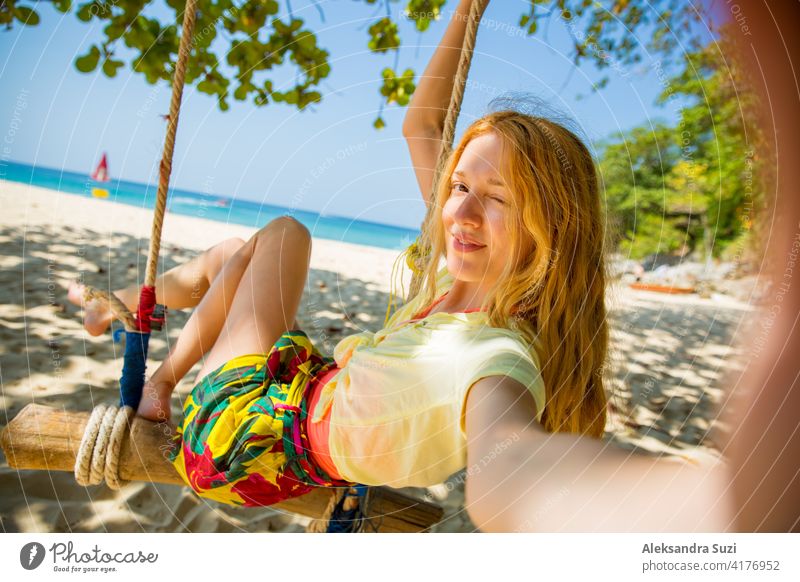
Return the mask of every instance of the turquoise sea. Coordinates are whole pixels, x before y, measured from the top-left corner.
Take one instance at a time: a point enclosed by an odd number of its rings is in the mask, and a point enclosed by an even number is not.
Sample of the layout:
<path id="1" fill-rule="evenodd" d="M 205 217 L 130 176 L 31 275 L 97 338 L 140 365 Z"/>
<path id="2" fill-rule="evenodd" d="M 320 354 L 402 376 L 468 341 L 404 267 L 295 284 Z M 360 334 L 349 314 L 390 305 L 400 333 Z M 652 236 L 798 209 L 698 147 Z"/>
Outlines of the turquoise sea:
<path id="1" fill-rule="evenodd" d="M 274 218 L 289 213 L 309 228 L 314 237 L 397 250 L 402 250 L 415 240 L 420 231 L 402 227 L 335 216 L 323 216 L 314 212 L 177 189 L 171 189 L 168 198 L 168 212 L 257 228 Z M 154 208 L 157 184 L 146 184 L 113 179 L 109 182 L 99 183 L 92 180 L 89 175 L 62 170 L 10 162 L 3 163 L 0 169 L 0 179 L 23 183 L 86 197 L 93 197 L 92 190 L 98 188 L 108 191 L 108 197 L 104 199 L 142 208 Z"/>

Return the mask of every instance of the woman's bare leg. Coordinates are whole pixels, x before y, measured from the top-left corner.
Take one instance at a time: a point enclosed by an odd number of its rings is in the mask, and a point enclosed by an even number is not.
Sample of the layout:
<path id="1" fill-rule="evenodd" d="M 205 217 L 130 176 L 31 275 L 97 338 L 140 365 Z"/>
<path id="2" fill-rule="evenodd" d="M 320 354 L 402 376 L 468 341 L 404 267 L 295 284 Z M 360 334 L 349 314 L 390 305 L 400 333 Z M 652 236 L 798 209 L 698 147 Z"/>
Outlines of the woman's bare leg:
<path id="1" fill-rule="evenodd" d="M 236 356 L 268 352 L 282 333 L 296 325 L 295 319 L 308 273 L 311 245 L 311 238 L 307 229 L 291 217 L 280 217 L 262 229 L 231 257 L 217 277 L 183 329 L 173 349 L 147 383 L 138 412 L 140 416 L 154 420 L 168 420 L 170 395 L 178 381 L 207 353 L 198 380 Z"/>
<path id="2" fill-rule="evenodd" d="M 227 260 L 246 243 L 241 239 L 231 238 L 211 248 L 184 264 L 172 269 L 156 278 L 156 294 L 159 302 L 171 309 L 180 309 L 194 307 L 198 305 Z M 93 300 L 87 303 L 83 301 L 84 286 L 78 283 L 71 283 L 68 292 L 68 297 L 71 302 L 84 308 L 84 326 L 91 335 L 97 336 L 105 332 L 111 324 L 113 317 L 111 311 L 101 301 Z M 132 311 L 136 310 L 138 303 L 140 286 L 137 282 L 115 292 L 115 295 Z"/>

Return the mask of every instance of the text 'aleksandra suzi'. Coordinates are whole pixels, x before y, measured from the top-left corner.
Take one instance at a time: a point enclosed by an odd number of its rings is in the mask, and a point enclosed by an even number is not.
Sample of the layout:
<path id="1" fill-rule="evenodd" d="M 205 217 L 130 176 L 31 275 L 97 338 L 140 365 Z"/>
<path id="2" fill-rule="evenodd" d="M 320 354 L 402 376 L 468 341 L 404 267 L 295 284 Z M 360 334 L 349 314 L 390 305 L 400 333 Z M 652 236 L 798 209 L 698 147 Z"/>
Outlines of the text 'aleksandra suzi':
<path id="1" fill-rule="evenodd" d="M 674 544 L 667 544 L 663 543 L 645 543 L 641 553 L 674 554 L 736 554 L 736 543 L 727 545 L 714 543 L 715 544 L 707 545 L 694 543 L 686 545 Z"/>

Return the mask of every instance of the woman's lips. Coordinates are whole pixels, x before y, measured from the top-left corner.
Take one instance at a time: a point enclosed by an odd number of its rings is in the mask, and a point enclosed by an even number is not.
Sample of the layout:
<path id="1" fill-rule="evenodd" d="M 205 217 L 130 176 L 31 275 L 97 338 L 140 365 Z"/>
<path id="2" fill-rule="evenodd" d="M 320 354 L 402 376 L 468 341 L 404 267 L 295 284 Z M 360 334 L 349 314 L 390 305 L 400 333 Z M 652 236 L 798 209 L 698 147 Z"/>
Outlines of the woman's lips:
<path id="1" fill-rule="evenodd" d="M 460 252 L 474 252 L 485 248 L 485 245 L 474 244 L 470 243 L 461 242 L 457 237 L 453 237 L 452 241 L 454 249 Z"/>

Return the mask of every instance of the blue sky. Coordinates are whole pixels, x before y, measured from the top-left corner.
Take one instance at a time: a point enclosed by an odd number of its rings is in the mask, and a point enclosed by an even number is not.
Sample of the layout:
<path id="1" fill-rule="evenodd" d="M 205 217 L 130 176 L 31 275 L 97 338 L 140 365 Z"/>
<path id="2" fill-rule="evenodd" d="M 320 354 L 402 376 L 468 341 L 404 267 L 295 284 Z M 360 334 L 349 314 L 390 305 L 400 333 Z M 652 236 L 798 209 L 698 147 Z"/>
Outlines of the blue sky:
<path id="1" fill-rule="evenodd" d="M 214 98 L 186 87 L 177 138 L 172 183 L 175 187 L 414 228 L 418 227 L 425 213 L 401 131 L 404 110 L 391 105 L 382 114 L 388 126 L 380 132 L 371 127 L 380 103 L 378 92 L 381 68 L 393 65 L 395 56 L 368 53 L 366 28 L 385 13 L 385 8 L 351 0 L 323 0 L 324 24 L 312 1 L 293 0 L 292 9 L 318 36 L 319 45 L 329 50 L 332 73 L 320 88 L 324 101 L 302 112 L 280 103 L 261 108 L 231 99 L 231 110 L 220 113 Z M 14 161 L 89 173 L 103 151 L 108 152 L 111 175 L 138 182 L 155 181 L 165 126 L 159 115 L 167 112 L 171 89 L 164 83 L 152 86 L 125 66 L 114 80 L 99 73 L 83 74 L 74 69 L 73 60 L 101 38 L 102 25 L 80 23 L 72 13 L 63 16 L 46 3 L 39 3 L 40 25 L 0 32 L 0 101 L 0 124 L 10 123 L 20 93 L 27 105 L 19 115 L 19 126 L 7 157 Z M 507 91 L 531 91 L 576 120 L 591 141 L 654 119 L 676 121 L 676 111 L 653 104 L 661 86 L 650 60 L 624 74 L 610 69 L 611 82 L 602 92 L 591 94 L 588 87 L 602 76 L 588 64 L 575 71 L 569 57 L 569 37 L 563 25 L 554 20 L 547 37 L 526 37 L 516 25 L 529 0 L 495 0 L 488 8 L 479 36 L 457 133 L 484 112 L 490 99 Z M 444 6 L 444 17 L 423 34 L 416 33 L 411 23 L 400 17 L 402 46 L 399 57 L 400 70 L 409 67 L 421 74 L 441 37 L 457 1 L 451 0 Z M 395 17 L 400 16 L 401 4 L 391 4 Z M 164 13 L 160 6 L 147 8 L 152 13 Z"/>

